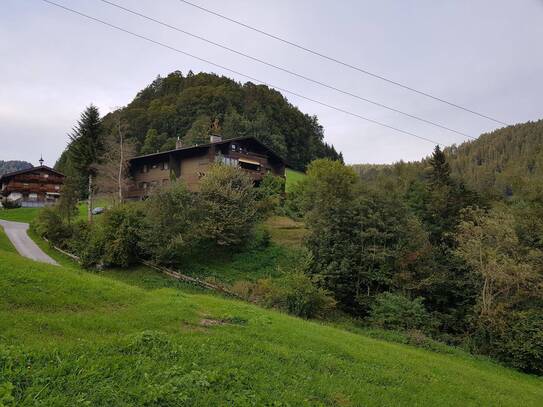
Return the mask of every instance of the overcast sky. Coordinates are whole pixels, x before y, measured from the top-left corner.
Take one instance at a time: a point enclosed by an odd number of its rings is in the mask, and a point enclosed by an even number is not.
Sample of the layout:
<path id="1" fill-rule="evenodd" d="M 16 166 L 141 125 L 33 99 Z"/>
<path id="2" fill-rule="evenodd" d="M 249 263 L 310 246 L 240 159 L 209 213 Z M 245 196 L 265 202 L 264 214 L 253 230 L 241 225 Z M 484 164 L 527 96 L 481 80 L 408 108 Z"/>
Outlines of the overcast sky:
<path id="1" fill-rule="evenodd" d="M 525 122 L 543 117 L 543 0 L 370 1 L 306 0 L 190 0 L 203 6 L 347 62 L 510 123 Z M 116 106 L 125 105 L 158 75 L 166 75 L 174 70 L 215 72 L 245 82 L 244 78 L 106 27 L 37 0 L 0 0 L 0 160 L 26 160 L 36 164 L 41 153 L 47 164 L 52 165 L 65 147 L 68 133 L 82 110 L 91 102 L 97 104 L 103 115 Z M 493 122 L 423 97 L 308 54 L 210 15 L 176 0 L 110 0 L 126 7 L 331 85 L 475 136 L 501 126 Z M 444 145 L 463 142 L 465 137 L 422 123 L 283 73 L 116 9 L 98 0 L 54 0 L 62 4 L 281 87 L 440 142 Z M 325 139 L 343 153 L 348 163 L 388 163 L 400 160 L 416 160 L 430 153 L 433 144 L 379 126 L 285 93 L 289 101 L 306 113 L 318 116 L 325 130 Z"/>

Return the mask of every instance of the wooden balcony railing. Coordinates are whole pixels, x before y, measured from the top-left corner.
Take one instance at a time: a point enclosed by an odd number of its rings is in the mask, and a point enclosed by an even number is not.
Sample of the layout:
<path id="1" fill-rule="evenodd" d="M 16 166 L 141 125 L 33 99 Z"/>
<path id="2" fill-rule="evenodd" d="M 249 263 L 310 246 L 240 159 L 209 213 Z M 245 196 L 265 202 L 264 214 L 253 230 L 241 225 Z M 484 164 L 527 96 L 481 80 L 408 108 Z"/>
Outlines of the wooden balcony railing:
<path id="1" fill-rule="evenodd" d="M 55 184 L 61 184 L 63 183 L 63 179 L 64 178 L 53 175 L 49 175 L 48 177 L 41 176 L 43 175 L 27 174 L 23 174 L 16 176 L 13 181 L 20 182 L 41 182 L 41 183 L 45 182 Z"/>

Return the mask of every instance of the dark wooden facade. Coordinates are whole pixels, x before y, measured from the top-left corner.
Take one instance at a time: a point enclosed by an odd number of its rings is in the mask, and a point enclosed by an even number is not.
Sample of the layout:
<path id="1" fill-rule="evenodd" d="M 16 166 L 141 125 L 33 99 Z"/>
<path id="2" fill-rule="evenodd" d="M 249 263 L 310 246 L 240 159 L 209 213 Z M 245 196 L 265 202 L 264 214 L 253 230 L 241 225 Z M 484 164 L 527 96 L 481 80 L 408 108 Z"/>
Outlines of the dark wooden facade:
<path id="1" fill-rule="evenodd" d="M 224 140 L 216 136 L 211 136 L 210 143 L 197 146 L 185 147 L 178 146 L 177 149 L 159 153 L 136 157 L 130 161 L 131 186 L 128 191 L 127 198 L 132 199 L 145 199 L 155 188 L 167 185 L 173 180 L 181 179 L 191 191 L 198 191 L 200 179 L 204 176 L 208 167 L 215 162 L 219 162 L 241 168 L 249 174 L 257 186 L 267 172 L 279 176 L 285 177 L 285 163 L 282 158 L 253 137 L 243 137 Z"/>
<path id="2" fill-rule="evenodd" d="M 61 173 L 49 167 L 43 165 L 41 166 L 9 173 L 0 176 L 0 193 L 3 199 L 18 202 L 23 206 L 43 206 L 48 204 L 52 204 L 60 197 L 61 191 L 65 176 Z"/>

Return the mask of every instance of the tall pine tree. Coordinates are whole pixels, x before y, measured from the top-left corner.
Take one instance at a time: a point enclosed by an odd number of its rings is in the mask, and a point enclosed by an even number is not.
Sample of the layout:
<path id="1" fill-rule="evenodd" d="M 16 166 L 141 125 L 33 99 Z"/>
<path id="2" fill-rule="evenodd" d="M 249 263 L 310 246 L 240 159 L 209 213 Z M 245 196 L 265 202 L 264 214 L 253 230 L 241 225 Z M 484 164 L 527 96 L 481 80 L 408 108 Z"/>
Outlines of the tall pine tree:
<path id="1" fill-rule="evenodd" d="M 90 104 L 81 115 L 80 119 L 69 136 L 71 141 L 70 150 L 71 158 L 73 165 L 76 170 L 87 178 L 88 182 L 87 188 L 88 190 L 88 221 L 92 222 L 93 197 L 94 187 L 93 182 L 97 172 L 96 167 L 104 151 L 104 139 L 98 107 Z"/>

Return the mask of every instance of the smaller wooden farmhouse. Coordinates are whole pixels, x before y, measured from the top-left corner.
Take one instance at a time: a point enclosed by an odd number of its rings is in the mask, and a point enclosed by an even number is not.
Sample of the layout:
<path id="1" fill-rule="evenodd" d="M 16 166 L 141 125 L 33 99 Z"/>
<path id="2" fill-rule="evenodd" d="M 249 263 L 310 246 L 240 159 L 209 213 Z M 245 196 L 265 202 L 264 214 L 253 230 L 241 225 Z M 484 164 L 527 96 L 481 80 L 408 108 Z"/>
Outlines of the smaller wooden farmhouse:
<path id="1" fill-rule="evenodd" d="M 2 199 L 18 203 L 23 207 L 39 207 L 54 204 L 60 196 L 65 176 L 61 173 L 47 166 L 43 165 L 43 160 L 40 159 L 40 166 L 5 174 L 0 176 L 0 195 Z"/>
<path id="2" fill-rule="evenodd" d="M 168 151 L 136 157 L 130 160 L 130 172 L 132 184 L 127 193 L 127 199 L 144 199 L 151 193 L 154 188 L 167 185 L 173 180 L 180 179 L 184 181 L 190 191 L 198 191 L 200 179 L 204 176 L 208 167 L 216 162 L 241 168 L 251 176 L 257 187 L 266 173 L 271 173 L 277 176 L 285 177 L 285 161 L 278 155 L 254 137 L 241 137 L 224 140 L 218 136 L 210 136 L 210 143 L 185 147 L 178 141 L 176 149 Z"/>

